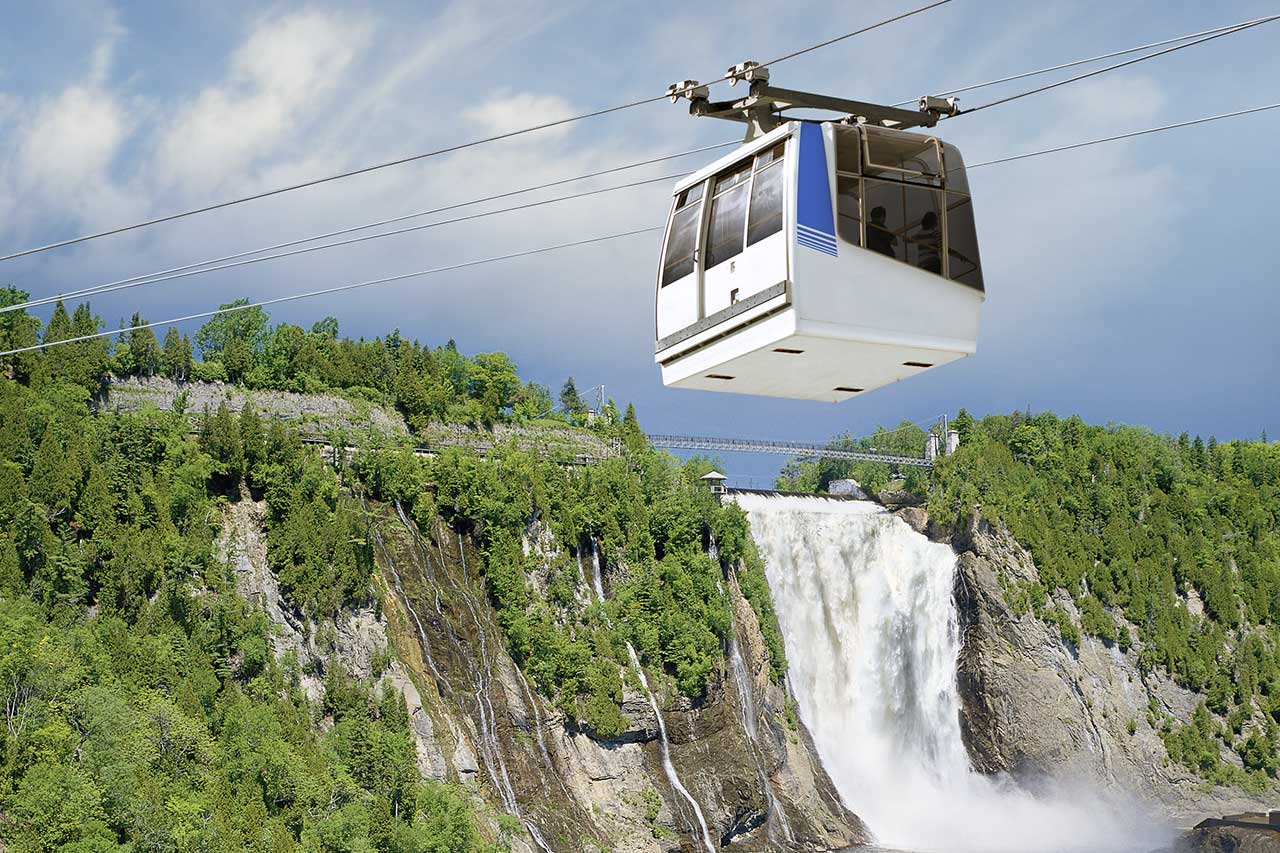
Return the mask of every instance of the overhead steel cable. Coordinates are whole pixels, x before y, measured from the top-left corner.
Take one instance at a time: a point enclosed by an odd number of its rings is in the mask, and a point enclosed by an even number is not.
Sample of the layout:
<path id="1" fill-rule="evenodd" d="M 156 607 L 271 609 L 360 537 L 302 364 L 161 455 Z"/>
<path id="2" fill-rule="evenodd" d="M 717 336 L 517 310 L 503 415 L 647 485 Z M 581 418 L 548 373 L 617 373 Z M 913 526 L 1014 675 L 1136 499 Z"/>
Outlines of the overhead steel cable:
<path id="1" fill-rule="evenodd" d="M 446 219 L 440 219 L 433 222 L 385 231 L 312 246 L 266 255 L 261 254 L 283 246 L 296 246 L 316 241 L 335 234 L 347 234 L 375 227 L 380 224 L 392 223 L 440 212 L 478 204 L 482 202 L 520 194 L 526 190 L 509 192 L 479 200 L 463 202 L 417 213 L 385 220 L 380 223 L 369 224 L 317 236 L 243 252 L 193 264 L 186 264 L 158 272 L 125 278 L 51 296 L 45 296 L 12 305 L 0 306 L 0 314 L 53 304 L 62 301 L 89 297 L 153 284 L 217 272 L 272 260 L 343 246 L 349 246 L 364 242 L 437 228 L 441 225 L 450 225 L 522 210 L 595 196 L 664 181 L 672 181 L 685 176 L 684 172 L 672 174 L 664 174 L 657 177 L 588 190 L 512 206 Z M 571 179 L 565 181 L 549 183 L 537 188 L 553 186 L 557 183 L 569 183 Z M 726 145 L 737 145 L 736 141 Z"/>
<path id="2" fill-rule="evenodd" d="M 1241 27 L 1268 22 L 1276 16 L 1248 20 L 1230 25 L 1210 29 L 1145 44 L 1134 47 L 1007 76 L 987 81 L 954 88 L 948 88 L 937 92 L 937 96 L 952 96 L 980 89 L 1106 60 L 1214 34 L 1223 34 Z M 891 106 L 900 107 L 917 104 L 919 98 L 911 98 L 896 103 Z"/>
<path id="3" fill-rule="evenodd" d="M 1238 33 L 1280 19 L 1280 15 L 1274 15 L 1235 26 L 1225 30 L 1200 37 L 1190 41 L 1071 77 L 1029 90 L 1001 98 L 975 107 L 960 111 L 957 115 L 966 115 L 1044 92 L 1162 56 L 1220 38 Z"/>
<path id="4" fill-rule="evenodd" d="M 145 284 L 160 277 L 286 248 L 351 233 L 520 195 L 642 167 L 726 147 L 740 145 L 737 140 L 666 155 L 545 183 L 425 210 L 244 251 L 101 284 L 12 305 L 0 307 L 0 313 L 40 306 L 62 300 L 75 299 L 117 289 L 134 283 Z M 456 219 L 434 224 L 446 224 Z"/>
<path id="5" fill-rule="evenodd" d="M 396 282 L 508 260 L 536 255 L 573 247 L 588 245 L 663 230 L 665 226 L 654 226 L 597 237 L 557 244 L 506 254 L 327 288 L 298 293 L 251 303 L 235 304 L 217 309 L 154 322 L 140 324 L 2 351 L 0 357 L 45 349 L 54 346 L 83 342 L 145 329 L 149 329 L 310 298 Z"/>
<path id="6" fill-rule="evenodd" d="M 333 288 L 288 296 L 236 308 L 258 307 L 301 299 L 420 276 L 551 251 L 558 249 L 615 239 L 627 236 L 664 230 L 666 226 L 654 226 L 613 235 L 561 244 L 538 249 L 469 262 Z M 965 169 L 972 169 L 1116 141 L 1280 108 L 1280 102 L 1111 136 L 967 165 Z M 226 311 L 212 311 L 75 338 L 56 341 L 0 352 L 0 357 L 41 349 L 61 344 L 104 337 L 143 328 L 150 328 L 214 316 Z"/>
<path id="7" fill-rule="evenodd" d="M 272 189 L 138 222 L 1 255 L 1 262 L 139 229 L 327 183 L 467 149 L 523 135 L 666 100 L 669 96 L 666 93 L 481 138 L 433 150 Z M 774 65 L 855 36 L 860 35 L 947 4 L 952 0 L 938 0 L 932 3 L 771 60 L 761 66 Z M 712 80 L 713 84 L 731 79 L 727 72 Z"/>
<path id="8" fill-rule="evenodd" d="M 552 204 L 655 183 L 672 181 L 683 177 L 684 173 L 676 173 L 614 186 L 527 203 L 433 222 L 326 243 L 191 270 L 108 286 L 102 286 L 88 295 L 96 295 L 190 277 L 349 245 L 426 230 L 441 226 L 486 218 L 491 216 L 534 208 Z M 44 304 L 59 301 L 60 297 L 47 297 L 40 301 Z"/>
<path id="9" fill-rule="evenodd" d="M 995 159 L 967 165 L 966 170 L 1015 161 L 1070 150 L 1176 129 L 1269 110 L 1280 109 L 1280 102 L 1267 105 L 1220 114 L 1096 139 L 1062 146 Z"/>
<path id="10" fill-rule="evenodd" d="M 928 5 L 917 8 L 905 13 L 827 40 L 806 48 L 789 53 L 769 61 L 758 64 L 758 67 L 769 67 L 842 41 L 871 31 L 947 4 L 952 0 L 939 0 Z M 726 74 L 711 82 L 712 84 L 729 80 L 731 75 Z"/>

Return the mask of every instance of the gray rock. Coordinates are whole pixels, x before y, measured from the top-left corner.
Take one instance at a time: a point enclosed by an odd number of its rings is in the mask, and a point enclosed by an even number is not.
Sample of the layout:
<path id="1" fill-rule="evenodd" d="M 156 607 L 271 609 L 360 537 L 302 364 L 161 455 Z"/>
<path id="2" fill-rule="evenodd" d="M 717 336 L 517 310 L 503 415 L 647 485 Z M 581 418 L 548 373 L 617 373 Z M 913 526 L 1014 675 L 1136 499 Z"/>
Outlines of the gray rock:
<path id="1" fill-rule="evenodd" d="M 929 527 L 929 517 L 927 511 L 920 507 L 905 507 L 897 510 L 894 514 L 905 522 L 914 530 L 922 535 L 928 535 Z"/>
<path id="2" fill-rule="evenodd" d="M 334 429 L 351 431 L 372 430 L 388 434 L 408 435 L 407 427 L 398 412 L 376 404 L 349 399 L 333 394 L 302 394 L 286 391 L 250 390 L 227 383 L 177 382 L 161 377 L 113 379 L 98 403 L 101 408 L 119 411 L 137 411 L 149 405 L 164 411 L 172 410 L 179 395 L 185 395 L 185 411 L 198 416 L 207 409 L 212 412 L 225 402 L 229 410 L 237 413 L 250 401 L 260 414 L 298 423 L 301 428 L 321 433 Z"/>
<path id="3" fill-rule="evenodd" d="M 830 495 L 845 496 L 860 500 L 866 500 L 871 499 L 869 495 L 855 479 L 838 479 L 830 481 L 827 490 Z"/>
<path id="4" fill-rule="evenodd" d="M 1259 796 L 1227 787 L 1214 787 L 1168 759 L 1162 740 L 1147 720 L 1149 703 L 1185 723 L 1201 699 L 1159 672 L 1143 674 L 1138 666 L 1139 647 L 1126 652 L 1085 635 L 1078 649 L 1063 642 L 1056 626 L 1047 625 L 1032 614 L 1016 614 L 1005 600 L 1003 583 L 1037 581 L 1040 575 L 1030 555 L 1006 531 L 972 518 L 952 536 L 959 555 L 955 594 L 963 635 L 957 674 L 962 702 L 962 727 L 973 763 L 988 773 L 1010 773 L 1032 788 L 1047 778 L 1081 782 L 1104 795 L 1125 801 L 1135 798 L 1185 826 L 1209 814 L 1256 810 L 1275 800 L 1275 789 Z M 1076 619 L 1074 607 L 1065 595 L 1059 603 Z M 1223 748 L 1224 760 L 1235 758 Z"/>

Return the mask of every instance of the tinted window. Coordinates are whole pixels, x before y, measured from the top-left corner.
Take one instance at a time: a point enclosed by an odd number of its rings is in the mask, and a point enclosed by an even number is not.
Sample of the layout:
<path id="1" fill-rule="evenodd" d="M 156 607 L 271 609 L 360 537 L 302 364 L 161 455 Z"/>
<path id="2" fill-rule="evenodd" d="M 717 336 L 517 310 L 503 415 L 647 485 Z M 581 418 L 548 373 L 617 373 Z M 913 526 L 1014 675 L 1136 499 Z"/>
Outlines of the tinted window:
<path id="1" fill-rule="evenodd" d="M 768 166 L 756 172 L 752 186 L 749 218 L 746 243 L 748 246 L 782 230 L 783 220 L 783 170 L 778 160 L 773 160 Z"/>
<path id="2" fill-rule="evenodd" d="M 757 155 L 756 162 L 756 168 L 758 170 L 771 163 L 782 159 L 785 148 L 785 143 L 780 143 L 769 149 Z"/>
<path id="3" fill-rule="evenodd" d="M 868 175 L 879 175 L 886 178 L 916 182 L 940 184 L 942 173 L 941 157 L 938 143 L 934 138 L 879 128 L 866 127 L 864 131 L 866 139 L 866 156 L 862 171 Z"/>
<path id="4" fill-rule="evenodd" d="M 694 202 L 676 211 L 672 218 L 667 240 L 662 279 L 663 287 L 694 272 L 695 266 L 694 256 L 701 209 L 700 200 Z"/>
<path id="5" fill-rule="evenodd" d="M 743 249 L 744 226 L 747 210 L 747 184 L 739 183 L 714 198 L 711 204 L 711 223 L 709 231 L 706 268 L 711 268 L 739 254 Z"/>
<path id="6" fill-rule="evenodd" d="M 967 176 L 962 157 L 956 147 L 948 144 L 943 144 L 943 149 L 946 171 L 945 177 L 947 190 L 968 193 L 969 187 Z"/>
<path id="7" fill-rule="evenodd" d="M 718 194 L 732 187 L 742 183 L 750 176 L 753 164 L 749 161 L 717 177 L 714 192 Z"/>
<path id="8" fill-rule="evenodd" d="M 860 179 L 855 177 L 837 176 L 837 232 L 842 239 L 856 246 L 862 245 L 861 218 Z"/>
<path id="9" fill-rule="evenodd" d="M 860 173 L 861 149 L 861 139 L 858 129 L 853 127 L 835 126 L 836 171 L 856 174 Z"/>
<path id="10" fill-rule="evenodd" d="M 690 204 L 701 200 L 705 185 L 701 182 L 681 192 L 677 205 L 677 209 L 682 208 Z"/>
<path id="11" fill-rule="evenodd" d="M 929 271 L 942 274 L 942 192 L 923 186 L 887 182 L 867 179 L 865 184 L 867 218 L 866 227 L 866 248 Z"/>
<path id="12" fill-rule="evenodd" d="M 951 279 L 981 290 L 984 286 L 981 270 L 972 202 L 968 196 L 947 192 L 948 274 Z"/>

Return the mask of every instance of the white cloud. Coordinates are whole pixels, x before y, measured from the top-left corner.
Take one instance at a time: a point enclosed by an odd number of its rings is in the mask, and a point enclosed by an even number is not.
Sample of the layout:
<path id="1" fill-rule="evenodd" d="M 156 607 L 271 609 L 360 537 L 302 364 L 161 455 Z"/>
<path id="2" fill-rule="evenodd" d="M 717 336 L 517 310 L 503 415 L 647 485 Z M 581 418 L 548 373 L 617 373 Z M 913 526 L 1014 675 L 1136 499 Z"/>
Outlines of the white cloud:
<path id="1" fill-rule="evenodd" d="M 85 182 L 101 177 L 108 169 L 127 131 L 127 120 L 119 103 L 108 93 L 100 89 L 74 86 L 39 106 L 31 120 L 21 132 L 18 158 L 21 182 L 29 188 L 38 188 L 44 193 L 65 194 L 83 186 Z"/>
<path id="2" fill-rule="evenodd" d="M 305 11 L 259 21 L 243 44 L 231 55 L 227 79 L 205 89 L 179 111 L 173 121 L 161 131 L 156 147 L 157 181 L 177 185 L 187 192 L 206 191 L 235 179 L 252 165 L 281 152 L 281 145 L 298 140 L 299 131 L 322 114 L 344 81 L 349 67 L 367 43 L 372 28 L 369 21 L 314 11 Z"/>
<path id="3" fill-rule="evenodd" d="M 526 92 L 515 93 L 503 92 L 487 100 L 463 111 L 462 118 L 486 136 L 499 135 L 525 127 L 558 121 L 574 114 L 573 106 L 567 99 L 557 95 Z M 540 138 L 562 137 L 572 129 L 567 125 L 538 131 Z"/>

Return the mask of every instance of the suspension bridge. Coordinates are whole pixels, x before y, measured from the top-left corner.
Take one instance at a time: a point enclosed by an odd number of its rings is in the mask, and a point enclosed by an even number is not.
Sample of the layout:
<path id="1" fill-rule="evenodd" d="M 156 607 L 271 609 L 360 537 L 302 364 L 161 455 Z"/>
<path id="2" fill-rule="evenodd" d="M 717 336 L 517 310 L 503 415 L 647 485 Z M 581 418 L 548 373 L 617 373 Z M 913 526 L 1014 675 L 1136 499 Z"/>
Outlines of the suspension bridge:
<path id="1" fill-rule="evenodd" d="M 742 438 L 705 437 L 661 434 L 649 434 L 648 439 L 652 445 L 666 449 L 711 452 L 732 452 L 773 454 L 791 456 L 804 456 L 864 462 L 876 462 L 901 466 L 932 468 L 934 463 L 930 455 L 916 456 L 883 452 L 872 449 L 858 449 L 836 448 L 816 443 Z"/>

